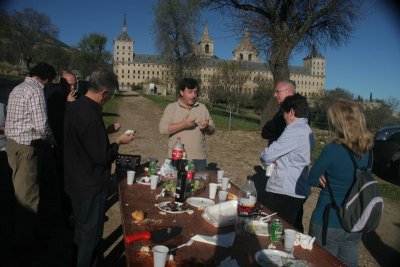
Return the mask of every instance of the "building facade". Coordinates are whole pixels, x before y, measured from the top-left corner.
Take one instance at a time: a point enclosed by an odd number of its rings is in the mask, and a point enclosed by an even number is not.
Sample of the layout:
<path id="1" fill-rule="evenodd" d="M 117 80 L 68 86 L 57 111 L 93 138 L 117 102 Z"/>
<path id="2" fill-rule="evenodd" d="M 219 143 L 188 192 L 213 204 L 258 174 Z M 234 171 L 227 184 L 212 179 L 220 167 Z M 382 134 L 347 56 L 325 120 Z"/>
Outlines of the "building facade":
<path id="1" fill-rule="evenodd" d="M 160 55 L 142 54 L 138 54 L 134 53 L 134 40 L 127 35 L 126 18 L 125 16 L 123 22 L 122 32 L 113 42 L 114 47 L 113 58 L 113 68 L 115 73 L 118 77 L 120 90 L 129 90 L 136 86 L 147 88 L 155 84 L 157 87 L 157 92 L 163 94 L 175 94 L 175 86 L 170 78 L 168 64 Z M 300 94 L 308 96 L 321 94 L 325 86 L 326 64 L 325 58 L 319 55 L 315 47 L 313 47 L 311 53 L 303 59 L 304 66 L 289 66 L 290 75 L 290 79 L 296 82 L 297 90 Z M 255 84 L 260 83 L 273 83 L 273 77 L 268 65 L 259 58 L 259 54 L 256 48 L 250 39 L 249 34 L 245 32 L 242 39 L 232 52 L 233 56 L 232 60 L 241 62 L 250 74 L 249 82 Z M 202 92 L 207 92 L 211 85 L 211 77 L 217 73 L 218 67 L 222 62 L 231 61 L 219 59 L 214 53 L 214 49 L 215 45 L 209 33 L 207 24 L 203 34 L 195 49 L 199 56 L 199 76 Z"/>

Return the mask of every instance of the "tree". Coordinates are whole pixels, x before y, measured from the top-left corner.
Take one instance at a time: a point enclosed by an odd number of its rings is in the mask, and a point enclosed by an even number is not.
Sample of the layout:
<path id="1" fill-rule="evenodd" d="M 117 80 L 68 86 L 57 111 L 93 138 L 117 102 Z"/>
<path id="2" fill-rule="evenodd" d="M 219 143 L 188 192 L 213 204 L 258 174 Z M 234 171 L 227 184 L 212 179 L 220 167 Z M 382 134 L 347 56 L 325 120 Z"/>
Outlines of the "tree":
<path id="1" fill-rule="evenodd" d="M 156 36 L 155 41 L 156 47 L 162 56 L 168 63 L 170 67 L 172 82 L 176 85 L 186 75 L 194 75 L 191 73 L 196 72 L 196 70 L 198 63 L 194 45 L 194 37 L 197 32 L 197 28 L 200 16 L 201 7 L 198 0 L 159 0 L 154 8 L 155 16 L 155 20 L 153 27 Z"/>
<path id="2" fill-rule="evenodd" d="M 94 70 L 106 67 L 110 67 L 111 53 L 105 50 L 106 43 L 108 38 L 98 33 L 91 33 L 91 34 L 83 36 L 77 47 L 78 51 L 75 59 L 74 66 L 80 70 L 83 77 L 86 77 L 91 74 Z"/>
<path id="3" fill-rule="evenodd" d="M 275 83 L 281 80 L 290 79 L 288 61 L 294 49 L 303 50 L 310 47 L 313 43 L 322 46 L 330 46 L 337 47 L 348 39 L 352 30 L 353 25 L 358 17 L 359 8 L 363 0 L 305 0 L 301 1 L 285 0 L 211 0 L 207 0 L 211 7 L 217 8 L 223 11 L 228 11 L 234 20 L 236 26 L 235 29 L 241 32 L 246 28 L 258 48 L 268 59 L 269 64 Z M 273 116 L 273 112 L 265 113 L 271 110 L 271 106 L 276 107 L 276 101 L 268 101 L 261 123 L 264 124 L 266 120 Z"/>
<path id="4" fill-rule="evenodd" d="M 233 111 L 238 112 L 240 107 L 243 103 L 245 91 L 244 89 L 244 85 L 248 80 L 250 76 L 248 71 L 246 71 L 244 64 L 234 61 L 223 61 L 218 67 L 217 73 L 212 76 L 211 83 L 211 91 L 216 90 L 223 94 L 227 104 L 227 108 L 230 114 L 230 118 Z M 215 95 L 219 93 L 213 92 L 210 94 Z M 229 130 L 231 123 L 231 118 L 229 124 Z"/>
<path id="5" fill-rule="evenodd" d="M 51 24 L 50 18 L 46 14 L 37 12 L 31 8 L 26 8 L 22 11 L 14 11 L 10 16 L 12 25 L 12 29 L 11 33 L 13 42 L 12 43 L 13 48 L 18 52 L 27 69 L 29 69 L 31 62 L 35 60 L 46 49 L 49 39 L 56 38 L 58 34 L 58 29 Z"/>
<path id="6" fill-rule="evenodd" d="M 323 96 L 322 96 L 311 103 L 311 121 L 312 125 L 321 129 L 328 129 L 327 112 L 328 107 L 337 99 L 341 98 L 350 100 L 354 100 L 354 95 L 346 90 L 341 88 L 337 88 L 332 90 L 326 90 Z"/>

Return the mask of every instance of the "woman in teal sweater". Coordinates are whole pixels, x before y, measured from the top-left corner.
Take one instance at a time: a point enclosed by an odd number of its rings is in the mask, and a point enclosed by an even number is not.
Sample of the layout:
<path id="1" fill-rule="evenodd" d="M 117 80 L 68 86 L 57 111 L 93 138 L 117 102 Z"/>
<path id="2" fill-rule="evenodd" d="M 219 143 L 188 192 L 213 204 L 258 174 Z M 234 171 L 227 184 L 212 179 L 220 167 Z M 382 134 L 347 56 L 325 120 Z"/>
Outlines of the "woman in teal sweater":
<path id="1" fill-rule="evenodd" d="M 341 206 L 346 194 L 354 181 L 354 167 L 351 158 L 343 145 L 346 145 L 354 154 L 359 161 L 359 166 L 363 167 L 367 166 L 369 153 L 373 145 L 373 137 L 366 127 L 365 117 L 362 110 L 358 105 L 351 101 L 342 99 L 337 99 L 328 109 L 328 122 L 335 135 L 333 142 L 325 146 L 320 155 L 310 170 L 308 184 L 312 186 L 316 186 L 321 185 L 322 189 L 315 209 L 312 215 L 310 225 L 309 234 L 316 237 L 316 241 L 331 253 L 336 256 L 349 266 L 358 266 L 358 252 L 361 239 L 363 233 L 349 233 L 344 230 L 340 223 L 335 210 L 330 210 L 326 245 L 322 245 L 322 236 L 323 212 L 326 205 L 331 203 L 328 190 L 325 186 L 326 180 L 330 183 L 337 204 Z"/>

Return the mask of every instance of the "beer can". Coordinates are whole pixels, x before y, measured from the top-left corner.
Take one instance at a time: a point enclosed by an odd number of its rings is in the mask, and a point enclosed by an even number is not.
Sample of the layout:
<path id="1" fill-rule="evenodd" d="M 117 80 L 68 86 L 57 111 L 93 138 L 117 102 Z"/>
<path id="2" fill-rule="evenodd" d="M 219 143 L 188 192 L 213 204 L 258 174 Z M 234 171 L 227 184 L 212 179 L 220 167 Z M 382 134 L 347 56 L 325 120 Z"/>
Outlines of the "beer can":
<path id="1" fill-rule="evenodd" d="M 271 224 L 270 235 L 270 240 L 273 242 L 280 242 L 282 237 L 283 226 L 282 222 L 278 219 L 274 219 Z"/>

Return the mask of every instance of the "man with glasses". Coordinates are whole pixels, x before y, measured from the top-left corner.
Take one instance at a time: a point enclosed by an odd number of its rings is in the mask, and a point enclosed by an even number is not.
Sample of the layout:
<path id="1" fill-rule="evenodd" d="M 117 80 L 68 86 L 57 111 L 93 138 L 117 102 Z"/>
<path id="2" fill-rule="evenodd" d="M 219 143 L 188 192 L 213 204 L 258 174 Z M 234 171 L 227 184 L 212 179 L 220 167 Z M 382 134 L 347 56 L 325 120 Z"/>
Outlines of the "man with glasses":
<path id="1" fill-rule="evenodd" d="M 103 233 L 105 206 L 108 190 L 107 186 L 111 175 L 111 165 L 117 154 L 120 145 L 130 143 L 134 138 L 134 133 L 125 133 L 118 137 L 114 143 L 110 144 L 101 114 L 102 105 L 111 98 L 118 85 L 117 76 L 111 70 L 100 70 L 93 72 L 89 79 L 89 88 L 86 94 L 68 105 L 66 109 L 64 124 L 64 167 L 65 189 L 71 200 L 75 225 L 75 235 L 74 240 L 77 246 L 77 266 L 91 266 L 95 265 L 98 253 L 97 248 Z"/>
<path id="2" fill-rule="evenodd" d="M 175 102 L 168 105 L 165 110 L 159 124 L 159 130 L 161 134 L 169 134 L 168 153 L 168 157 L 170 157 L 172 149 L 178 137 L 180 137 L 186 151 L 188 159 L 192 159 L 195 165 L 196 169 L 204 169 L 207 167 L 205 145 L 205 134 L 210 135 L 214 133 L 215 129 L 214 123 L 206 106 L 198 102 L 199 87 L 197 81 L 190 78 L 186 78 L 181 81 L 179 85 L 180 98 Z"/>
<path id="3" fill-rule="evenodd" d="M 268 145 L 270 145 L 280 137 L 286 126 L 286 123 L 281 110 L 278 111 L 271 120 L 266 123 L 262 129 L 261 134 L 262 138 L 268 139 Z M 277 101 L 280 106 L 287 96 L 295 95 L 296 90 L 296 86 L 293 80 L 285 80 L 279 81 L 276 85 L 274 95 Z"/>

